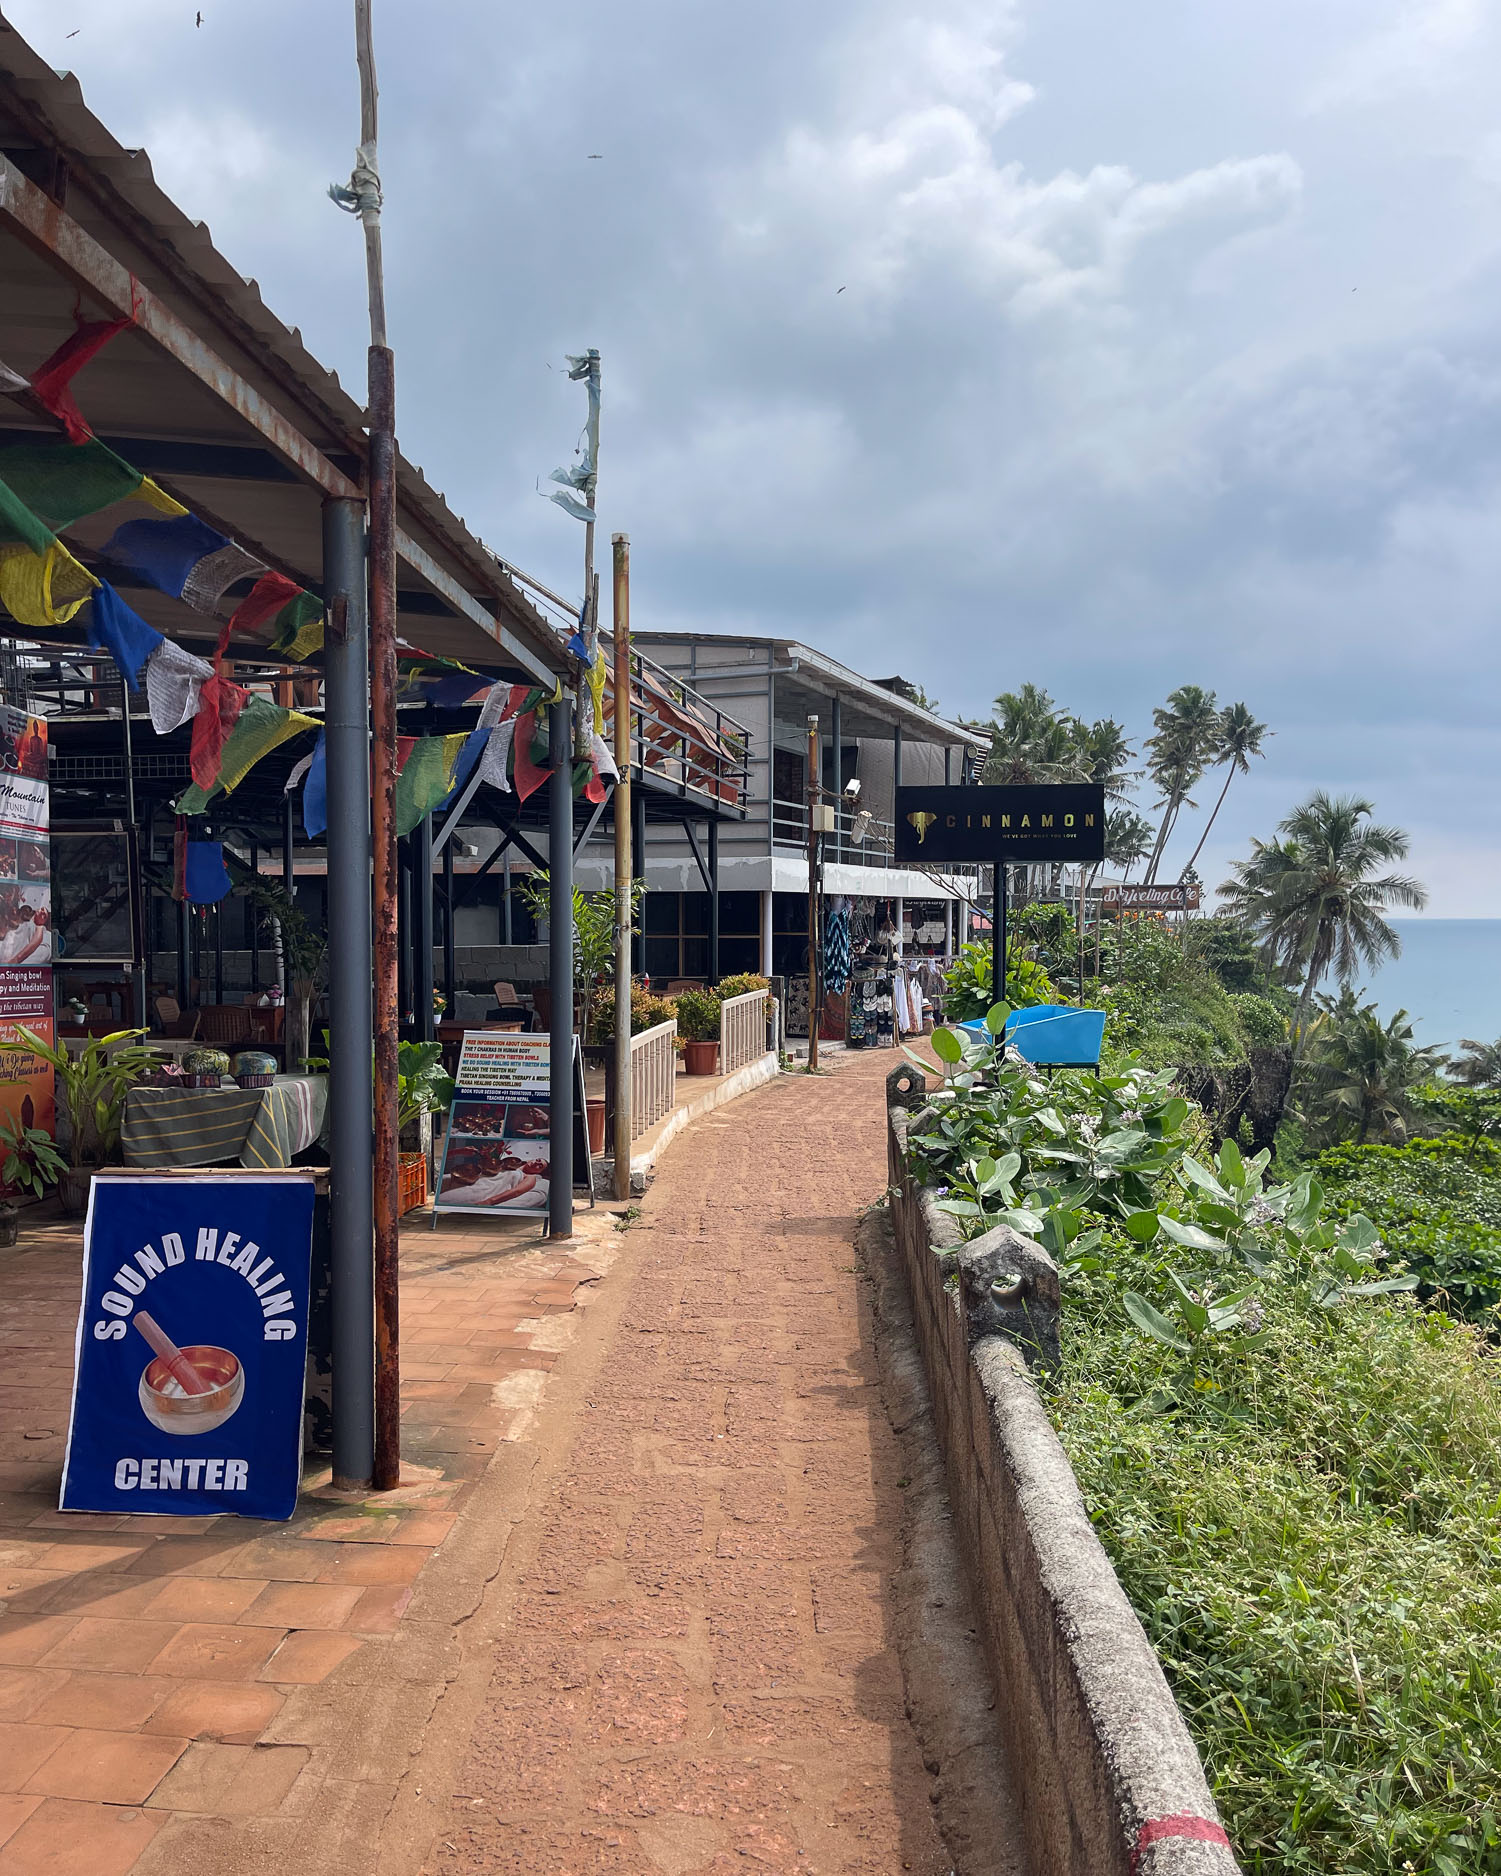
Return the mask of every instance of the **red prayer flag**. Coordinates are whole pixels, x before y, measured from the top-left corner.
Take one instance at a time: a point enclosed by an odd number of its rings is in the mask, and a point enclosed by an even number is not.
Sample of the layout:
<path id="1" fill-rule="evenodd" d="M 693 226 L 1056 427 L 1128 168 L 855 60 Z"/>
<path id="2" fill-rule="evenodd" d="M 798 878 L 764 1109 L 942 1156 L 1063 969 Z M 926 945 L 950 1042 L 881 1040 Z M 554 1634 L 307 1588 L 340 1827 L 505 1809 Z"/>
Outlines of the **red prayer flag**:
<path id="1" fill-rule="evenodd" d="M 537 727 L 537 713 L 533 710 L 521 715 L 517 720 L 513 744 L 513 775 L 518 801 L 523 802 L 547 780 L 548 771 L 537 766 L 532 755 L 532 743 Z"/>
<path id="2" fill-rule="evenodd" d="M 217 674 L 203 681 L 198 709 L 193 722 L 190 750 L 190 771 L 195 782 L 206 791 L 213 789 L 219 780 L 224 744 L 249 699 L 249 692 Z"/>
<path id="3" fill-rule="evenodd" d="M 89 441 L 94 435 L 67 387 L 76 372 L 120 331 L 134 322 L 129 316 L 107 321 L 80 321 L 75 330 L 33 374 L 30 384 L 39 402 L 62 422 L 69 440 L 76 445 Z"/>
<path id="4" fill-rule="evenodd" d="M 304 590 L 296 582 L 277 572 L 268 570 L 259 577 L 248 595 L 240 603 L 229 620 L 228 632 L 249 636 Z"/>

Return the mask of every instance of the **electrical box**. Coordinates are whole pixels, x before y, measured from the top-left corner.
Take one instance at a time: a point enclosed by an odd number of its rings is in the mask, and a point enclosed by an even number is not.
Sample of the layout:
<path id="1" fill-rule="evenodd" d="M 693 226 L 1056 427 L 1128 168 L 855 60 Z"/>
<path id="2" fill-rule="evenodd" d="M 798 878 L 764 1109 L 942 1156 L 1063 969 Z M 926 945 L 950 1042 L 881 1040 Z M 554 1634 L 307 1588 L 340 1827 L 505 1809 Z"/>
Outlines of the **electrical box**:
<path id="1" fill-rule="evenodd" d="M 814 804 L 811 809 L 813 830 L 823 834 L 833 834 L 836 830 L 836 809 L 830 804 Z"/>

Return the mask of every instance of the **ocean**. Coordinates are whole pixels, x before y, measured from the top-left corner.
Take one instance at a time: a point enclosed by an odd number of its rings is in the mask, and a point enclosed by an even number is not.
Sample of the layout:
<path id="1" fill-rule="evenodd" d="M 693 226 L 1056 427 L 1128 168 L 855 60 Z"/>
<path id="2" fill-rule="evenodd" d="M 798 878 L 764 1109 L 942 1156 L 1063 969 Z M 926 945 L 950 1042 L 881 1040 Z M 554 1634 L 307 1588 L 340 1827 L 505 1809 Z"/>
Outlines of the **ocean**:
<path id="1" fill-rule="evenodd" d="M 1364 1000 L 1374 999 L 1384 1021 L 1399 1007 L 1408 1010 L 1418 1042 L 1455 1049 L 1463 1036 L 1489 1042 L 1501 1038 L 1501 919 L 1408 918 L 1391 921 L 1402 942 L 1402 955 L 1363 981 Z"/>

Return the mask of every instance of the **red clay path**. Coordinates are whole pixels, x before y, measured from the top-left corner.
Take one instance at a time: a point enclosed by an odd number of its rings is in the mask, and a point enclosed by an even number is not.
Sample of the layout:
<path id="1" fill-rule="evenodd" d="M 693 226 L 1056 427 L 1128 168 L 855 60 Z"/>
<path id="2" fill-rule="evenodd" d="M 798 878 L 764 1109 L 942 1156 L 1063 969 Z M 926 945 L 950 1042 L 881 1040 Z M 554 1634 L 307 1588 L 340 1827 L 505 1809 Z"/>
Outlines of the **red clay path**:
<path id="1" fill-rule="evenodd" d="M 858 1213 L 885 1188 L 881 1079 L 897 1058 L 880 1050 L 819 1079 L 791 1075 L 698 1124 L 669 1152 L 608 1280 L 625 1304 L 580 1408 L 571 1450 L 537 1493 L 510 1543 L 512 1594 L 489 1689 L 428 1867 L 436 1875 L 721 1876 L 755 1870 L 838 1876 L 940 1876 L 951 1869 L 930 1815 L 929 1784 L 908 1722 L 886 1600 L 901 1513 L 901 1460 L 882 1408 L 850 1247 Z"/>

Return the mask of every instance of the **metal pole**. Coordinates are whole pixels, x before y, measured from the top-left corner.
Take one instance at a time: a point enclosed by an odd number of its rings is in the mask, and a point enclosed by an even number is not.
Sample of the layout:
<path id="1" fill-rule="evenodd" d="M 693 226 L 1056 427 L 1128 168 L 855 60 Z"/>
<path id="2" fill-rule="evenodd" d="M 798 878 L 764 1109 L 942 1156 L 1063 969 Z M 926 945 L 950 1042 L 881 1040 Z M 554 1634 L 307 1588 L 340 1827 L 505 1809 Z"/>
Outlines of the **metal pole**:
<path id="1" fill-rule="evenodd" d="M 834 807 L 834 828 L 829 838 L 826 857 L 830 851 L 836 862 L 842 858 L 842 845 L 837 817 L 844 806 L 842 760 L 842 719 L 840 699 L 836 693 L 831 702 L 832 787 L 831 791 Z"/>
<path id="2" fill-rule="evenodd" d="M 821 791 L 819 721 L 816 714 L 809 714 L 807 747 L 808 831 L 809 1070 L 813 1072 L 818 1068 L 818 1035 L 821 1001 L 819 941 L 818 844 L 817 808 Z"/>
<path id="3" fill-rule="evenodd" d="M 572 894 L 573 799 L 570 706 L 566 699 L 551 706 L 549 716 L 549 758 L 552 765 L 549 788 L 549 914 L 551 986 L 549 1236 L 554 1239 L 570 1239 L 573 1229 L 573 1002 L 574 946 Z"/>
<path id="4" fill-rule="evenodd" d="M 720 975 L 719 823 L 710 819 L 707 830 L 708 864 L 710 879 L 709 929 L 709 972 L 711 984 L 718 982 Z"/>
<path id="5" fill-rule="evenodd" d="M 632 791 L 632 856 L 633 878 L 644 885 L 646 881 L 646 793 L 643 774 L 642 785 Z M 635 928 L 633 936 L 633 967 L 637 975 L 645 976 L 644 935 L 644 911 L 641 923 Z"/>
<path id="6" fill-rule="evenodd" d="M 455 997 L 456 953 L 453 856 L 454 837 L 444 841 L 442 852 L 444 895 L 443 957 L 444 961 L 444 993 L 447 1010 L 453 1010 Z"/>
<path id="7" fill-rule="evenodd" d="M 633 900 L 630 749 L 629 540 L 625 533 L 613 534 L 613 671 L 614 755 L 618 773 L 613 804 L 614 842 L 614 883 L 616 898 L 614 1078 L 615 1102 L 613 1149 L 614 1160 L 613 1189 L 617 1201 L 630 1197 L 630 1155 L 633 1123 L 630 1057 Z"/>
<path id="8" fill-rule="evenodd" d="M 897 724 L 894 729 L 893 760 L 893 780 L 896 787 L 903 786 L 903 733 L 901 724 Z"/>
<path id="9" fill-rule="evenodd" d="M 431 814 L 419 821 L 412 837 L 413 890 L 416 910 L 415 923 L 413 991 L 415 1033 L 418 1040 L 427 1041 L 434 1039 L 434 909 Z"/>
<path id="10" fill-rule="evenodd" d="M 328 806 L 327 866 L 330 970 L 330 1126 L 334 1480 L 342 1488 L 357 1489 L 371 1482 L 374 1453 L 374 1298 L 373 1294 L 370 763 L 365 562 L 362 503 L 340 499 L 324 505 L 324 582 L 327 623 L 325 650 L 325 728 Z"/>
<path id="11" fill-rule="evenodd" d="M 594 570 L 598 453 L 597 397 L 600 374 L 599 352 L 591 347 L 588 352 L 588 386 L 592 408 L 587 429 L 587 445 L 593 473 L 584 494 L 590 517 L 585 526 L 584 583 L 584 634 L 589 661 L 576 681 L 574 732 L 576 759 L 585 760 L 589 754 L 589 735 L 592 728 L 592 700 L 588 685 L 588 674 L 592 669 L 597 654 L 598 632 L 598 584 Z"/>
<path id="12" fill-rule="evenodd" d="M 146 955 L 148 948 L 145 913 L 145 892 L 141 863 L 140 838 L 136 815 L 129 689 L 121 679 L 123 756 L 128 834 L 128 879 L 132 925 L 132 964 L 130 973 L 135 1026 L 147 1027 L 146 1004 Z"/>
<path id="13" fill-rule="evenodd" d="M 997 861 L 993 868 L 992 945 L 993 977 L 992 1004 L 1005 1001 L 1006 983 L 1006 933 L 1008 893 L 1007 866 L 1003 861 Z"/>
<path id="14" fill-rule="evenodd" d="M 189 902 L 183 900 L 178 903 L 178 968 L 177 999 L 180 1010 L 187 1011 L 190 1001 L 191 918 Z"/>
<path id="15" fill-rule="evenodd" d="M 399 885 L 398 925 L 400 936 L 398 995 L 403 1027 L 411 1025 L 413 1011 L 412 902 L 411 842 L 407 841 L 400 867 Z"/>
<path id="16" fill-rule="evenodd" d="M 502 856 L 501 876 L 502 942 L 507 948 L 514 945 L 514 916 L 512 896 L 512 871 L 510 853 L 507 847 Z"/>
<path id="17" fill-rule="evenodd" d="M 295 901 L 295 842 L 293 797 L 287 793 L 283 804 L 282 854 L 282 881 L 283 889 L 288 898 Z"/>

